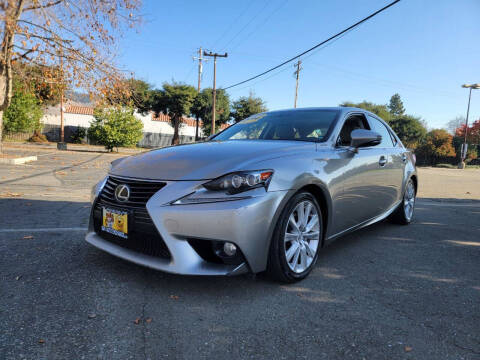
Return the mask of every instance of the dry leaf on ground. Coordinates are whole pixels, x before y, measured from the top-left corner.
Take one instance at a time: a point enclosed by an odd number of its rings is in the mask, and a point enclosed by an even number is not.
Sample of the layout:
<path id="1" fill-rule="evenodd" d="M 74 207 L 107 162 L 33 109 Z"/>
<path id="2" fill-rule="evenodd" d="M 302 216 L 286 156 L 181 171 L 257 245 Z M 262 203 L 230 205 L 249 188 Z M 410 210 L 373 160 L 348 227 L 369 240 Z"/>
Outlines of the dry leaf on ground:
<path id="1" fill-rule="evenodd" d="M 24 194 L 19 193 L 9 192 L 4 192 L 6 193 L 2 193 L 1 192 L 0 197 L 19 197 L 23 195 Z"/>

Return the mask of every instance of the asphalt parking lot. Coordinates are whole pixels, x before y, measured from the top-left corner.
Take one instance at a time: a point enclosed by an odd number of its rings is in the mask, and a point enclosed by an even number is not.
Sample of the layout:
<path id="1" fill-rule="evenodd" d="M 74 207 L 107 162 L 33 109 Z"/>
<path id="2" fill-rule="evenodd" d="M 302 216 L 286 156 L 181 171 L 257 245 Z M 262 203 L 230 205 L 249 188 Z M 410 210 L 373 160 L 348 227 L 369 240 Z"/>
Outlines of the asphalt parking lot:
<path id="1" fill-rule="evenodd" d="M 0 165 L 0 359 L 343 359 L 480 359 L 480 170 L 420 169 L 420 187 L 414 223 L 407 227 L 382 222 L 340 239 L 322 251 L 316 268 L 306 280 L 293 285 L 283 285 L 271 282 L 262 275 L 225 278 L 175 276 L 147 269 L 110 256 L 84 242 L 89 210 L 90 187 L 104 176 L 109 162 L 119 155 L 112 154 L 43 151 L 36 162 L 24 166 Z"/>

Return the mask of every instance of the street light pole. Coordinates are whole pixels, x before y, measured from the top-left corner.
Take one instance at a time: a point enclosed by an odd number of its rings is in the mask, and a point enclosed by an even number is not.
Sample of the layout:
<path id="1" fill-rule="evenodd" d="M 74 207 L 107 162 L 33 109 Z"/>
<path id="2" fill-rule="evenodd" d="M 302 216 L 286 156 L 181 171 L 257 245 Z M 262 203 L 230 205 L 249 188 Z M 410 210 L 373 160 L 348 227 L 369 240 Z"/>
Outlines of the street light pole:
<path id="1" fill-rule="evenodd" d="M 471 99 L 472 87 L 470 87 L 469 90 L 469 97 L 468 102 L 466 119 L 465 126 L 464 143 L 464 147 L 466 147 L 468 131 L 469 113 Z M 463 160 L 465 159 L 466 155 L 466 150 L 465 148 L 465 152 Z"/>
<path id="2" fill-rule="evenodd" d="M 462 87 L 464 88 L 468 88 L 469 90 L 469 97 L 468 101 L 466 119 L 465 124 L 465 128 L 464 141 L 461 154 L 461 161 L 459 165 L 459 168 L 465 168 L 465 161 L 467 154 L 467 140 L 468 130 L 469 112 L 471 100 L 471 94 L 473 89 L 480 89 L 480 83 L 476 83 L 478 84 L 463 84 Z"/>

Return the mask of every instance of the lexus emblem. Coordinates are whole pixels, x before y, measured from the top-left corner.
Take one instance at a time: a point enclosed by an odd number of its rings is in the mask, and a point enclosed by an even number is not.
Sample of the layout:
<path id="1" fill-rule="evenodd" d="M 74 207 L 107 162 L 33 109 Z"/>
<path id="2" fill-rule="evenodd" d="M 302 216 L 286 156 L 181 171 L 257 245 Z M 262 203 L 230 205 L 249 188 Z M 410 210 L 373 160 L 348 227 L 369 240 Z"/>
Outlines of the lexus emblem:
<path id="1" fill-rule="evenodd" d="M 130 194 L 130 189 L 128 185 L 124 184 L 119 184 L 115 189 L 115 198 L 120 202 L 125 202 L 129 200 Z"/>

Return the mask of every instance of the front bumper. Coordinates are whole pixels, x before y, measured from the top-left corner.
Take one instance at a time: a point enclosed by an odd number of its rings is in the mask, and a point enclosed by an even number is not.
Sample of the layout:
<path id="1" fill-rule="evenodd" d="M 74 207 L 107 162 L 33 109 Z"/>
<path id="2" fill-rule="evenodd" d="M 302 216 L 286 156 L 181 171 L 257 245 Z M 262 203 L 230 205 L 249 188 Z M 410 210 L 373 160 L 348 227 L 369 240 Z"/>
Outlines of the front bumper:
<path id="1" fill-rule="evenodd" d="M 104 239 L 94 231 L 93 222 L 93 209 L 91 214 L 89 230 L 86 237 L 87 242 L 111 254 L 135 263 L 155 269 L 171 273 L 190 275 L 235 275 L 250 271 L 256 273 L 266 269 L 270 241 L 274 226 L 283 202 L 286 197 L 287 191 L 264 192 L 262 195 L 240 200 L 202 204 L 180 205 L 165 205 L 193 191 L 202 182 L 194 181 L 170 182 L 147 201 L 146 208 L 148 213 L 171 254 L 170 259 L 151 256 L 121 247 Z M 234 243 L 241 251 L 245 259 L 243 263 L 234 265 L 214 263 L 204 260 L 189 243 L 187 239 L 193 239 L 209 241 L 228 241 Z"/>

